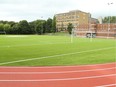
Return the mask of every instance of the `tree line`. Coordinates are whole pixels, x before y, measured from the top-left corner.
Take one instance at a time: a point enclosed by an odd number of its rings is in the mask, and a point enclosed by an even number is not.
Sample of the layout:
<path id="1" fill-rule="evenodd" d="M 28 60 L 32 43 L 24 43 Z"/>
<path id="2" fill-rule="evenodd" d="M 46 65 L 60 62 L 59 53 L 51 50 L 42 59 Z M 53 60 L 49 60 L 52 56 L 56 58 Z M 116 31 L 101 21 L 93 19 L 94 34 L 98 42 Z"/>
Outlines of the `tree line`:
<path id="1" fill-rule="evenodd" d="M 103 18 L 103 23 L 116 23 L 116 16 L 108 16 L 106 17 Z"/>
<path id="2" fill-rule="evenodd" d="M 56 25 L 56 19 L 54 15 L 53 19 L 49 18 L 46 20 L 37 20 L 30 22 L 29 22 L 26 20 L 21 20 L 20 22 L 8 21 L 0 21 L 0 32 L 6 32 L 6 34 L 39 34 L 39 35 L 47 33 L 53 33 L 57 32 Z"/>

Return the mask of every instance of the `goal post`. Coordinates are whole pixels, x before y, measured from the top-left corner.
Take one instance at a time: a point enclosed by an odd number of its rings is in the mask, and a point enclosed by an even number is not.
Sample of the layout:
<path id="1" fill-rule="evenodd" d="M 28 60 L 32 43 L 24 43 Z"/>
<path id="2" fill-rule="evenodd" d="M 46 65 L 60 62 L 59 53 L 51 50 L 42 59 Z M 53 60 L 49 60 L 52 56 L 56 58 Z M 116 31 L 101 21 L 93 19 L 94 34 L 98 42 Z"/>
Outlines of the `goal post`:
<path id="1" fill-rule="evenodd" d="M 76 32 L 74 31 L 77 30 L 73 28 L 71 32 L 71 43 L 75 42 L 74 41 L 74 37 L 76 36 Z"/>

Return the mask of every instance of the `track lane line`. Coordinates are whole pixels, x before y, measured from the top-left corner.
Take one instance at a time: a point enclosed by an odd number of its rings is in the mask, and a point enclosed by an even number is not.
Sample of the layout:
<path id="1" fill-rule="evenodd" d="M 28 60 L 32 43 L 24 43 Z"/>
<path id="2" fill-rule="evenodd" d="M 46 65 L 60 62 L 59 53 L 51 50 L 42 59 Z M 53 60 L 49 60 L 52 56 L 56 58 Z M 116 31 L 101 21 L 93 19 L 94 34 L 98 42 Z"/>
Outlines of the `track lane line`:
<path id="1" fill-rule="evenodd" d="M 97 87 L 104 87 L 115 86 L 116 87 L 116 83 L 114 84 L 110 84 L 98 86 L 94 86 Z"/>
<path id="2" fill-rule="evenodd" d="M 88 70 L 84 70 L 70 71 L 66 71 L 52 72 L 0 72 L 0 74 L 55 74 L 68 73 L 74 73 L 81 72 L 85 72 L 98 71 L 109 70 L 114 69 L 115 71 L 116 67 L 113 67 L 111 68 L 97 69 Z"/>
<path id="3" fill-rule="evenodd" d="M 81 65 L 72 67 L 68 66 L 70 67 L 64 67 L 66 66 L 62 67 L 61 66 L 57 68 L 58 67 L 54 68 L 56 67 L 49 67 L 51 68 L 47 67 L 49 68 L 45 67 L 40 68 L 42 67 L 26 67 L 28 68 L 22 67 L 10 67 L 12 66 L 8 67 L 2 68 L 4 67 L 1 68 L 0 66 L 0 72 L 12 72 L 10 71 L 15 72 L 21 72 L 22 71 L 27 72 L 31 71 L 29 72 L 35 72 L 33 71 L 40 72 L 51 72 L 56 71 L 54 72 L 64 71 L 68 71 L 81 70 L 85 70 L 98 69 L 108 68 L 112 67 L 116 67 L 116 64 L 114 63 L 109 63 L 111 64 L 107 63 L 109 64 L 101 64 L 103 65 L 99 64 L 101 65 L 98 64 L 93 66 L 94 65 Z"/>
<path id="4" fill-rule="evenodd" d="M 99 78 L 108 77 L 116 76 L 116 74 L 112 74 L 108 75 L 94 76 L 85 77 L 77 78 L 69 78 L 55 79 L 42 79 L 36 80 L 38 79 L 34 80 L 35 79 L 31 80 L 0 80 L 0 82 L 39 82 L 52 81 L 65 81 L 74 80 L 78 80 L 91 79 Z"/>
<path id="5" fill-rule="evenodd" d="M 65 78 L 78 78 L 85 77 L 94 76 L 105 75 L 116 74 L 114 71 L 115 70 L 110 70 L 108 71 L 102 71 L 98 72 L 100 71 L 96 72 L 96 71 L 91 72 L 87 72 L 73 73 L 68 73 L 54 74 L 0 74 L 0 79 L 3 80 L 7 80 L 8 79 L 13 80 L 17 79 L 20 80 L 24 79 L 22 80 L 35 79 L 54 79 L 58 78 L 56 79 Z"/>

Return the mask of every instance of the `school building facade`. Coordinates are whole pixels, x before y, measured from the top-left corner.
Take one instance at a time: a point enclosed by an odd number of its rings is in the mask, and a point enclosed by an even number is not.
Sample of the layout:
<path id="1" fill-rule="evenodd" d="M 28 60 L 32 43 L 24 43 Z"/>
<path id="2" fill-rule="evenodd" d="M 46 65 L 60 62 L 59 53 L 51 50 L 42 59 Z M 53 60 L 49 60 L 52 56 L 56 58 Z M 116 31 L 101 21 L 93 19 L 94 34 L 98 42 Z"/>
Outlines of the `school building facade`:
<path id="1" fill-rule="evenodd" d="M 74 27 L 75 35 L 77 35 L 83 37 L 116 37 L 116 23 L 106 23 L 104 24 L 100 22 L 98 22 L 98 20 L 94 18 L 92 18 L 90 13 L 85 12 L 78 10 L 74 10 L 72 11 L 71 11 L 64 13 L 57 14 L 55 15 L 56 19 L 56 27 L 58 31 L 66 31 L 69 23 L 72 23 Z"/>

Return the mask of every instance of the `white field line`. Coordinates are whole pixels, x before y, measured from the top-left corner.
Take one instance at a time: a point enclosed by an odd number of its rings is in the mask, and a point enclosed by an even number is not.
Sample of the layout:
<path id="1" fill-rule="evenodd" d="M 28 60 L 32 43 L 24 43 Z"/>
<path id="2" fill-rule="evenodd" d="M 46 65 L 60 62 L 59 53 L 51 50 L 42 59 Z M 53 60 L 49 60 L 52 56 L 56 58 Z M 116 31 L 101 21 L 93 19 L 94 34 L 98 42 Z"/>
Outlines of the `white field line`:
<path id="1" fill-rule="evenodd" d="M 109 70 L 116 69 L 116 67 L 114 67 L 110 68 L 98 69 L 87 70 L 83 70 L 71 71 L 66 71 L 52 72 L 0 72 L 0 74 L 57 74 L 70 73 L 74 73 L 87 72 L 96 71 L 100 71 Z"/>
<path id="2" fill-rule="evenodd" d="M 63 78 L 59 79 L 61 78 L 57 79 L 41 79 L 37 80 L 39 79 L 33 80 L 35 79 L 31 80 L 0 80 L 0 82 L 39 82 L 52 81 L 67 81 L 74 80 L 78 80 L 91 79 L 102 78 L 109 77 L 116 76 L 116 74 L 109 74 L 111 75 L 107 75 L 95 76 L 84 77 L 76 78 Z"/>
<path id="3" fill-rule="evenodd" d="M 5 36 L 8 37 L 29 37 L 26 35 L 8 35 L 10 36 Z"/>
<path id="4" fill-rule="evenodd" d="M 49 43 L 43 43 L 39 44 L 41 43 L 35 44 L 25 44 L 19 45 L 15 45 L 9 46 L 11 45 L 4 46 L 0 46 L 0 48 L 7 48 L 14 47 L 27 46 L 34 46 L 43 45 L 56 44 L 62 44 L 71 43 L 69 42 L 61 42 L 55 43 L 51 43 L 47 42 Z"/>
<path id="5" fill-rule="evenodd" d="M 56 55 L 50 56 L 40 57 L 36 58 L 32 58 L 20 60 L 13 61 L 0 63 L 0 65 L 10 64 L 15 63 L 28 61 L 37 60 L 44 59 L 57 57 L 70 55 L 84 53 L 93 52 L 97 51 L 106 50 L 114 48 L 115 47 L 107 47 L 109 48 L 104 48 L 91 50 L 84 51 L 71 53 L 63 54 Z"/>
<path id="6" fill-rule="evenodd" d="M 104 87 L 115 86 L 116 87 L 116 83 L 114 84 L 110 84 L 106 85 L 96 86 L 94 87 Z"/>
<path id="7" fill-rule="evenodd" d="M 68 66 L 38 66 L 40 67 L 34 66 L 36 67 L 30 66 L 0 66 L 0 70 L 2 68 L 6 69 L 4 68 L 12 68 L 13 69 L 17 68 L 20 69 L 18 68 L 27 69 L 38 68 L 36 69 L 43 68 L 66 68 L 77 67 L 75 68 L 81 67 L 85 67 L 98 66 L 102 66 L 109 65 L 113 64 L 116 65 L 116 62 L 112 62 L 110 63 L 96 64 L 86 65 L 82 65 Z M 116 66 L 115 65 L 115 67 L 116 67 Z"/>

